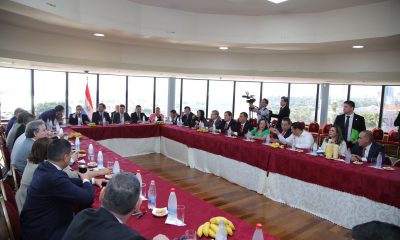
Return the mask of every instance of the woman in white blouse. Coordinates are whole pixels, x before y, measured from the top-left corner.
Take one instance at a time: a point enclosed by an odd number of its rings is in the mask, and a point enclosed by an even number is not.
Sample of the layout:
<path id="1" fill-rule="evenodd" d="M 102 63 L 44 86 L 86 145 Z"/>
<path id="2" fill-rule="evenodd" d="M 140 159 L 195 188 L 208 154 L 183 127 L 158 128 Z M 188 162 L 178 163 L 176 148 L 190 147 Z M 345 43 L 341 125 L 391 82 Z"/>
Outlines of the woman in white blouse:
<path id="1" fill-rule="evenodd" d="M 344 140 L 340 127 L 336 126 L 338 125 L 334 125 L 330 128 L 328 137 L 325 138 L 321 146 L 321 149 L 325 151 L 327 142 L 328 143 L 331 142 L 331 143 L 339 145 L 339 155 L 344 156 L 346 156 L 345 155 L 347 148 L 346 142 Z"/>

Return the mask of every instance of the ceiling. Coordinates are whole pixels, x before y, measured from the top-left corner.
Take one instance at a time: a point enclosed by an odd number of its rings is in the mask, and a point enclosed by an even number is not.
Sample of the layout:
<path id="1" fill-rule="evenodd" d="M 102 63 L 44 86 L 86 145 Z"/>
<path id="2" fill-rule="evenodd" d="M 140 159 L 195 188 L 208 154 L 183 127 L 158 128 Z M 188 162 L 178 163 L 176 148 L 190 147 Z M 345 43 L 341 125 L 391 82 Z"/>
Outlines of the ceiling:
<path id="1" fill-rule="evenodd" d="M 386 0 L 291 0 L 278 4 L 271 3 L 266 0 L 129 0 L 129 1 L 146 5 L 154 6 L 163 8 L 167 8 L 197 13 L 213 14 L 236 15 L 259 16 L 265 15 L 288 14 L 311 13 L 321 12 L 350 7 L 380 2 L 385 1 Z"/>

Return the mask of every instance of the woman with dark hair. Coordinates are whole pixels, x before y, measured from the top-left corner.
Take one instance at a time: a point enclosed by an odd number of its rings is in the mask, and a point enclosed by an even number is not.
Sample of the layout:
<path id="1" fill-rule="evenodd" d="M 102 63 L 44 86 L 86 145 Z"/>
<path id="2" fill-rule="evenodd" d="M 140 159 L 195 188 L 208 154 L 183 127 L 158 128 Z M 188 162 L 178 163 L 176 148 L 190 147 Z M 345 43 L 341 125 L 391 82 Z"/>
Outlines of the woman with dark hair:
<path id="1" fill-rule="evenodd" d="M 330 128 L 329 133 L 329 135 L 325 138 L 321 146 L 321 149 L 325 151 L 326 148 L 326 144 L 331 143 L 339 145 L 339 155 L 345 156 L 345 155 L 347 148 L 346 141 L 344 141 L 344 140 L 341 129 L 338 125 L 334 125 Z"/>
<path id="2" fill-rule="evenodd" d="M 265 140 L 267 135 L 270 134 L 270 131 L 267 127 L 267 123 L 265 119 L 260 119 L 260 121 L 258 123 L 257 128 L 256 128 L 251 131 L 252 137 L 250 138 L 261 140 Z"/>
<path id="3" fill-rule="evenodd" d="M 205 112 L 202 110 L 198 110 L 197 113 L 196 117 L 194 119 L 195 126 L 194 126 L 197 130 L 200 126 L 200 123 L 203 123 L 204 127 L 208 127 L 208 122 L 206 118 L 205 117 Z"/>

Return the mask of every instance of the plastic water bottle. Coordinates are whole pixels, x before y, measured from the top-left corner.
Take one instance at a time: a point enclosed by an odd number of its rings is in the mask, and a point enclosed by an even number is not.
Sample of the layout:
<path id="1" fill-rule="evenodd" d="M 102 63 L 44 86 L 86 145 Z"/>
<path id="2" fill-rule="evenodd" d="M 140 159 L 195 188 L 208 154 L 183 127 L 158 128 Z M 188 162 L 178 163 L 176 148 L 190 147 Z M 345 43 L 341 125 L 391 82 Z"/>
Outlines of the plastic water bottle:
<path id="1" fill-rule="evenodd" d="M 345 156 L 345 162 L 346 164 L 350 164 L 351 158 L 351 153 L 349 147 L 346 151 Z"/>
<path id="2" fill-rule="evenodd" d="M 148 192 L 148 208 L 151 209 L 156 208 L 156 196 L 157 198 L 156 190 L 155 181 L 153 180 L 151 180 L 151 182 Z"/>
<path id="3" fill-rule="evenodd" d="M 232 133 L 232 131 L 230 127 L 229 128 L 227 132 L 227 136 L 230 137 L 231 137 Z"/>
<path id="4" fill-rule="evenodd" d="M 296 150 L 296 142 L 294 137 L 293 139 L 291 149 L 294 150 Z"/>
<path id="5" fill-rule="evenodd" d="M 94 161 L 94 149 L 92 144 L 89 144 L 88 150 L 89 160 L 90 161 Z"/>
<path id="6" fill-rule="evenodd" d="M 246 140 L 249 141 L 250 141 L 250 136 L 251 136 L 250 132 L 247 132 L 246 136 Z"/>
<path id="7" fill-rule="evenodd" d="M 80 117 L 78 117 L 78 126 L 82 126 L 82 118 Z"/>
<path id="8" fill-rule="evenodd" d="M 142 186 L 142 182 L 141 171 L 139 170 L 136 171 L 136 176 L 139 181 L 140 185 L 141 186 Z"/>
<path id="9" fill-rule="evenodd" d="M 312 148 L 312 152 L 315 153 L 316 153 L 318 149 L 318 146 L 315 141 Z"/>
<path id="10" fill-rule="evenodd" d="M 59 124 L 57 120 L 56 125 L 56 133 L 59 134 L 60 130 L 61 129 Z"/>
<path id="11" fill-rule="evenodd" d="M 102 125 L 105 126 L 106 124 L 106 120 L 103 116 L 102 123 Z"/>
<path id="12" fill-rule="evenodd" d="M 113 169 L 113 174 L 119 174 L 120 173 L 120 169 L 119 162 L 117 161 L 115 161 Z"/>
<path id="13" fill-rule="evenodd" d="M 262 229 L 262 225 L 261 224 L 257 224 L 256 227 L 256 229 L 253 235 L 252 240 L 264 240 L 263 235 Z"/>
<path id="14" fill-rule="evenodd" d="M 172 219 L 176 219 L 177 217 L 177 198 L 175 192 L 175 188 L 171 188 L 171 190 L 168 201 L 168 214 Z"/>
<path id="15" fill-rule="evenodd" d="M 266 144 L 270 144 L 270 134 L 267 134 L 266 137 L 266 141 L 265 142 Z"/>
<path id="16" fill-rule="evenodd" d="M 381 168 L 382 166 L 382 154 L 380 151 L 379 153 L 376 160 L 376 168 Z"/>
<path id="17" fill-rule="evenodd" d="M 97 161 L 98 169 L 102 169 L 104 167 L 103 164 L 103 156 L 102 151 L 100 151 L 98 152 Z"/>
<path id="18" fill-rule="evenodd" d="M 75 148 L 78 152 L 80 149 L 80 141 L 79 137 L 76 137 L 75 142 Z"/>
<path id="19" fill-rule="evenodd" d="M 223 220 L 221 220 L 219 224 L 218 230 L 217 231 L 215 240 L 227 240 L 227 232 L 225 224 Z"/>

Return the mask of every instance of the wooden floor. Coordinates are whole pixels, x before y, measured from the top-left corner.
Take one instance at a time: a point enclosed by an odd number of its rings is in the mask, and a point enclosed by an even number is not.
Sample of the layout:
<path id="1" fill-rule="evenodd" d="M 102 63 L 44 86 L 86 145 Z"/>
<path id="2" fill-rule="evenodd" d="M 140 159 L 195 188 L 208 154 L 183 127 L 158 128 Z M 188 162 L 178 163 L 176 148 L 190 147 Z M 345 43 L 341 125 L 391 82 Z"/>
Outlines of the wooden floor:
<path id="1" fill-rule="evenodd" d="M 312 240 L 331 240 L 351 239 L 351 231 L 300 210 L 273 201 L 257 193 L 229 182 L 224 179 L 211 174 L 207 174 L 188 167 L 164 156 L 160 154 L 150 154 L 142 156 L 127 158 L 131 161 L 151 171 L 165 180 L 173 183 L 185 190 L 199 197 L 209 203 L 255 226 L 256 222 L 264 225 L 264 231 L 281 239 Z"/>

